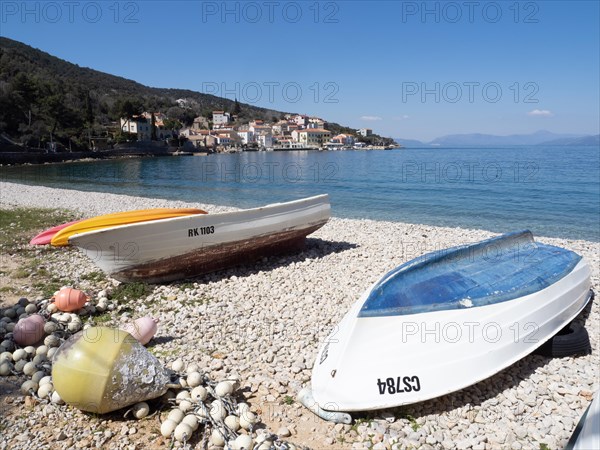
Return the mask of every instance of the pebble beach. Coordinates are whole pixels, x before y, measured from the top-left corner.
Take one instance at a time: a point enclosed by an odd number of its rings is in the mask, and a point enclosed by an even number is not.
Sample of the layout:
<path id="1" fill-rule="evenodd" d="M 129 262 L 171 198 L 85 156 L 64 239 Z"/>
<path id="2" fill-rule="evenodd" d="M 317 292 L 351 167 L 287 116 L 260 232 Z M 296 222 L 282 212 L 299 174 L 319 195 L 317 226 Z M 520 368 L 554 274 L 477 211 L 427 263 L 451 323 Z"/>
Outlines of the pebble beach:
<path id="1" fill-rule="evenodd" d="M 246 399 L 265 427 L 301 448 L 326 449 L 562 449 L 600 385 L 600 312 L 598 296 L 576 320 L 586 326 L 591 342 L 592 354 L 554 359 L 531 354 L 503 371 L 471 387 L 423 403 L 353 415 L 353 425 L 332 424 L 319 419 L 293 399 L 301 388 L 309 385 L 312 366 L 322 342 L 360 295 L 385 272 L 422 254 L 492 237 L 498 234 L 480 230 L 332 217 L 327 224 L 308 238 L 305 250 L 297 254 L 266 258 L 258 262 L 179 282 L 152 286 L 151 293 L 115 322 L 151 314 L 160 321 L 152 350 L 167 367 L 178 357 L 188 364 L 196 364 L 215 381 L 231 375 L 239 377 Z M 16 379 L 0 379 L 0 449 L 67 448 L 101 448 L 120 449 L 167 448 L 172 444 L 158 435 L 156 417 L 142 421 L 122 420 L 112 413 L 109 418 L 91 417 L 70 407 L 28 402 L 19 391 Z M 235 210 L 230 207 L 0 182 L 0 209 L 27 207 L 65 209 L 80 218 L 127 210 L 163 207 L 195 207 L 214 213 Z M 92 283 L 86 275 L 99 270 L 74 247 L 40 251 L 46 270 L 93 295 L 118 283 L 114 280 Z M 592 269 L 592 289 L 600 293 L 600 243 L 538 236 L 531 230 L 538 241 L 572 250 L 584 257 Z M 0 306 L 6 306 L 9 300 L 0 292 Z M 12 256 L 1 254 L 5 264 Z M 27 284 L 28 279 L 18 279 L 20 285 Z"/>

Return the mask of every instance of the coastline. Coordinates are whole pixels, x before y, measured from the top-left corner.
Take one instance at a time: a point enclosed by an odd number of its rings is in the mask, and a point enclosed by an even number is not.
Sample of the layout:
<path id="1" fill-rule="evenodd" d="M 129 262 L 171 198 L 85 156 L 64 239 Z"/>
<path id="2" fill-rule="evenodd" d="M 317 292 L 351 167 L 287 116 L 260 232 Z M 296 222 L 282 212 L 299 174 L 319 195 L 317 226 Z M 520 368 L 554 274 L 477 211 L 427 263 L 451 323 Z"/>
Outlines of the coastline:
<path id="1" fill-rule="evenodd" d="M 262 420 L 272 431 L 283 425 L 293 432 L 288 441 L 314 448 L 366 448 L 366 442 L 385 448 L 414 446 L 424 448 L 538 448 L 542 442 L 550 448 L 563 448 L 589 402 L 584 394 L 599 389 L 600 310 L 597 297 L 584 320 L 592 345 L 592 354 L 573 358 L 551 359 L 530 355 L 498 374 L 473 386 L 431 401 L 357 416 L 368 419 L 354 427 L 329 424 L 318 419 L 298 404 L 288 405 L 282 403 L 286 396 L 293 397 L 310 379 L 312 364 L 322 341 L 360 295 L 385 272 L 421 254 L 498 235 L 489 231 L 334 217 L 321 229 L 309 236 L 307 248 L 302 254 L 270 258 L 254 265 L 238 267 L 183 282 L 154 286 L 152 294 L 133 311 L 134 317 L 152 313 L 160 319 L 157 349 L 169 356 L 160 358 L 165 364 L 180 356 L 203 367 L 214 377 L 233 373 L 238 374 L 253 396 L 248 401 L 262 412 Z M 82 217 L 133 209 L 161 207 L 198 207 L 211 212 L 231 211 L 237 208 L 94 192 L 86 192 L 0 182 L 0 210 L 21 207 L 63 208 L 74 211 Z M 98 269 L 75 249 L 52 249 L 39 254 L 48 268 L 79 283 L 84 275 Z M 570 249 L 585 257 L 592 269 L 592 288 L 600 294 L 600 242 L 535 236 L 540 241 Z M 19 442 L 16 437 L 25 427 L 17 420 L 22 402 L 2 422 L 7 435 L 0 438 L 11 448 L 26 448 L 28 442 Z M 138 443 L 144 428 L 136 423 L 140 431 L 129 438 L 131 443 Z M 65 429 L 74 436 L 82 431 L 71 425 Z M 201 304 L 192 301 L 198 298 L 211 299 Z"/>

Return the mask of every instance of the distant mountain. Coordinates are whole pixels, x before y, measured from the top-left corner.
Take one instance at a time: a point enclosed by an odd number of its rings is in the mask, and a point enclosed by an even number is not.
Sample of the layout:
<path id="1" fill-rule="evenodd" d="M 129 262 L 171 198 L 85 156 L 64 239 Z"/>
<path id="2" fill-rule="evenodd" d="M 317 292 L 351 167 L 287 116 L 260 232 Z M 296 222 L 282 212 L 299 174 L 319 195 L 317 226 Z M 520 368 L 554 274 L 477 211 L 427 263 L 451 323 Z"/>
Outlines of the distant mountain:
<path id="1" fill-rule="evenodd" d="M 444 147 L 469 146 L 488 146 L 525 145 L 535 145 L 550 141 L 569 138 L 570 139 L 583 137 L 582 135 L 568 134 L 556 134 L 545 130 L 541 130 L 531 134 L 519 134 L 503 136 L 484 134 L 464 134 L 450 135 L 439 137 L 428 143 L 430 145 L 434 145 Z"/>
<path id="2" fill-rule="evenodd" d="M 408 148 L 419 148 L 426 147 L 429 145 L 425 143 L 417 140 L 398 138 L 394 138 L 394 141 L 403 147 Z"/>
<path id="3" fill-rule="evenodd" d="M 557 146 L 600 146 L 600 135 L 591 135 L 575 138 L 563 138 L 544 142 L 538 145 Z"/>
<path id="4" fill-rule="evenodd" d="M 519 134 L 503 136 L 484 134 L 464 134 L 448 135 L 436 138 L 432 141 L 426 142 L 411 139 L 395 138 L 394 140 L 401 145 L 407 148 L 440 147 L 484 147 L 507 146 L 530 145 L 573 145 L 588 146 L 599 145 L 599 135 L 591 136 L 587 136 L 579 134 L 558 134 L 543 130 L 528 134 Z"/>

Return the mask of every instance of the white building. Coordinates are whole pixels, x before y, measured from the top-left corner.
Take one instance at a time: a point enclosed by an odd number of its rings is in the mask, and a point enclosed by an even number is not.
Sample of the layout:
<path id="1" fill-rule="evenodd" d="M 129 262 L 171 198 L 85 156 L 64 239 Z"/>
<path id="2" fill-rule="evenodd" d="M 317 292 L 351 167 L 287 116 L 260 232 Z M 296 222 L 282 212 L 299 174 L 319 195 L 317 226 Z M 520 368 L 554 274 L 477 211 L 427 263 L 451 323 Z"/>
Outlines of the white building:
<path id="1" fill-rule="evenodd" d="M 372 135 L 372 129 L 364 128 L 357 130 L 357 133 L 362 136 L 365 137 Z"/>
<path id="2" fill-rule="evenodd" d="M 308 116 L 304 115 L 297 115 L 293 117 L 293 120 L 298 126 L 303 127 L 307 125 L 309 119 Z"/>
<path id="3" fill-rule="evenodd" d="M 127 119 L 123 118 L 120 119 L 121 131 L 124 132 L 137 135 L 137 140 L 142 141 L 151 140 L 152 131 L 151 122 L 142 116 L 136 116 L 131 119 Z"/>
<path id="4" fill-rule="evenodd" d="M 219 128 L 224 125 L 228 124 L 230 121 L 230 114 L 226 112 L 222 111 L 214 111 L 212 112 L 213 120 L 213 127 L 215 128 Z"/>
<path id="5" fill-rule="evenodd" d="M 262 134 L 255 136 L 256 141 L 259 145 L 260 147 L 267 148 L 272 148 L 273 146 L 273 138 L 271 134 Z"/>
<path id="6" fill-rule="evenodd" d="M 242 142 L 242 144 L 249 144 L 255 142 L 255 136 L 253 131 L 247 130 L 238 130 L 237 133 L 240 138 L 241 138 Z"/>

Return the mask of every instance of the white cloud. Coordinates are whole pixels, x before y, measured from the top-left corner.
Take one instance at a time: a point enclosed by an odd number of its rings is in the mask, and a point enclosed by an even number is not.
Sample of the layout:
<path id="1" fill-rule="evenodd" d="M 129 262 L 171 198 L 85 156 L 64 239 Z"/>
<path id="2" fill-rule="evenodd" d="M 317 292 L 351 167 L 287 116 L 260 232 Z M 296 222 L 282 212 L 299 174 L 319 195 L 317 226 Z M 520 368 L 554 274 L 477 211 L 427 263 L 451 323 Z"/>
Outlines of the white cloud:
<path id="1" fill-rule="evenodd" d="M 378 121 L 383 120 L 383 118 L 378 116 L 361 116 L 360 119 L 364 121 Z"/>
<path id="2" fill-rule="evenodd" d="M 405 114 L 406 115 L 398 116 L 393 117 L 393 120 L 399 121 L 404 120 L 406 120 L 410 118 L 410 116 Z"/>
<path id="3" fill-rule="evenodd" d="M 543 110 L 535 109 L 527 113 L 530 116 L 535 116 L 550 117 L 554 115 L 551 111 L 547 110 Z"/>

